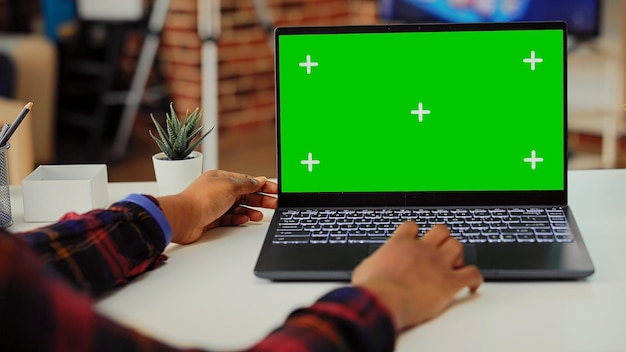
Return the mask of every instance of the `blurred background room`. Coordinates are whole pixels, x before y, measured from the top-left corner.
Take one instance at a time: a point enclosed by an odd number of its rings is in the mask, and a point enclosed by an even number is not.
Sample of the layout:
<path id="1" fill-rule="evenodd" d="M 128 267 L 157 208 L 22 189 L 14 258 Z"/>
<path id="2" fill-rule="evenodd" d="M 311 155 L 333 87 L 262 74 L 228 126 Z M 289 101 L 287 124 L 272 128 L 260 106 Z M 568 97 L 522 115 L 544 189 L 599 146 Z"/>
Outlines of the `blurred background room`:
<path id="1" fill-rule="evenodd" d="M 0 0 L 0 122 L 11 122 L 27 101 L 35 102 L 29 121 L 13 139 L 9 154 L 10 182 L 16 184 L 39 164 L 107 163 L 110 181 L 154 181 L 151 156 L 160 151 L 147 132 L 153 128 L 150 113 L 162 120 L 171 101 L 180 113 L 200 106 L 218 127 L 214 146 L 218 168 L 276 178 L 274 85 L 272 31 L 275 26 L 372 24 L 398 22 L 451 22 L 561 19 L 567 21 L 570 32 L 568 67 L 568 126 L 571 169 L 626 167 L 626 145 L 623 122 L 625 95 L 624 49 L 626 41 L 624 22 L 626 5 L 619 0 L 312 0 Z M 209 46 L 217 56 L 213 63 L 204 60 Z M 532 114 L 532 107 L 512 105 L 511 109 L 526 109 Z"/>

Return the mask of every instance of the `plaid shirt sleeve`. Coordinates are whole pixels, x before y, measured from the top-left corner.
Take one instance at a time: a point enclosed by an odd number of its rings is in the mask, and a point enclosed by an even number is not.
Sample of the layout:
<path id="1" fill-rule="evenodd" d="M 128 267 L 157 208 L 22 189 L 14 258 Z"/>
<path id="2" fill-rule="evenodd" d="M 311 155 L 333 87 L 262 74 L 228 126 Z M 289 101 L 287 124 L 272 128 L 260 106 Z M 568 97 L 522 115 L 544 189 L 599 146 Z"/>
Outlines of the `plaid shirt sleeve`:
<path id="1" fill-rule="evenodd" d="M 114 350 L 171 351 L 175 349 L 130 329 L 121 326 L 95 312 L 89 293 L 99 293 L 125 282 L 158 263 L 165 244 L 164 237 L 154 219 L 136 204 L 120 202 L 106 210 L 94 211 L 80 216 L 70 215 L 57 224 L 26 234 L 15 236 L 0 232 L 0 327 L 3 337 L 0 341 L 0 350 L 41 351 L 110 351 Z M 394 349 L 395 335 L 393 324 L 387 311 L 372 294 L 361 288 L 347 287 L 330 292 L 313 305 L 293 312 L 285 323 L 247 351 L 390 351 Z M 67 284 L 67 279 L 80 289 L 75 289 Z M 30 246 L 18 239 L 27 239 Z"/>
<path id="2" fill-rule="evenodd" d="M 138 275 L 156 266 L 166 258 L 162 253 L 168 241 L 161 226 L 154 216 L 143 207 L 132 201 L 121 201 L 112 205 L 107 209 L 97 209 L 81 215 L 70 212 L 54 224 L 16 235 L 27 241 L 38 255 L 47 265 L 52 267 L 76 287 L 97 296 L 127 282 Z M 157 200 L 150 196 L 144 196 L 147 202 L 155 205 L 155 209 L 160 212 Z"/>
<path id="3" fill-rule="evenodd" d="M 310 307 L 297 310 L 293 312 L 282 326 L 256 345 L 249 351 L 393 351 L 395 346 L 395 329 L 387 310 L 370 292 L 362 288 L 352 287 L 346 287 L 331 291 Z"/>

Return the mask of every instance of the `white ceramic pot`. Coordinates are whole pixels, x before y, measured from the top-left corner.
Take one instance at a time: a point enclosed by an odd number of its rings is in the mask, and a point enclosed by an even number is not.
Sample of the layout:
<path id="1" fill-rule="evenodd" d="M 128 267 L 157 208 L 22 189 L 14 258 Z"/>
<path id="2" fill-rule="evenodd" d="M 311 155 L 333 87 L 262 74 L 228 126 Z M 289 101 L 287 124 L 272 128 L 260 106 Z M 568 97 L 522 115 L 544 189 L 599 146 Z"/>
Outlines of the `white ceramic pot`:
<path id="1" fill-rule="evenodd" d="M 183 190 L 202 174 L 203 164 L 203 155 L 199 152 L 195 151 L 190 154 L 188 158 L 183 160 L 169 160 L 163 152 L 153 155 L 152 159 L 160 196 L 179 193 Z"/>

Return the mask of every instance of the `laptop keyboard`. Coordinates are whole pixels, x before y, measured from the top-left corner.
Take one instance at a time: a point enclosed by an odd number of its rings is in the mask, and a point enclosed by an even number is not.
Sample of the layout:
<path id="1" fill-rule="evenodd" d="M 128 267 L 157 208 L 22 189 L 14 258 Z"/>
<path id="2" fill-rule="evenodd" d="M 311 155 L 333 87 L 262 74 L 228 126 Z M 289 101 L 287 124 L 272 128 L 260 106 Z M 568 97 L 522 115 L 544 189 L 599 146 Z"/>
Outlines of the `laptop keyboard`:
<path id="1" fill-rule="evenodd" d="M 295 209 L 284 211 L 280 217 L 273 243 L 278 244 L 334 244 L 357 243 L 384 243 L 393 233 L 396 227 L 403 222 L 409 220 L 416 222 L 420 228 L 418 236 L 422 235 L 436 224 L 445 224 L 449 227 L 451 235 L 462 243 L 496 243 L 519 242 L 537 243 L 548 242 L 573 242 L 573 236 L 569 229 L 563 208 L 510 208 L 432 209 L 366 209 L 361 210 L 347 209 Z"/>

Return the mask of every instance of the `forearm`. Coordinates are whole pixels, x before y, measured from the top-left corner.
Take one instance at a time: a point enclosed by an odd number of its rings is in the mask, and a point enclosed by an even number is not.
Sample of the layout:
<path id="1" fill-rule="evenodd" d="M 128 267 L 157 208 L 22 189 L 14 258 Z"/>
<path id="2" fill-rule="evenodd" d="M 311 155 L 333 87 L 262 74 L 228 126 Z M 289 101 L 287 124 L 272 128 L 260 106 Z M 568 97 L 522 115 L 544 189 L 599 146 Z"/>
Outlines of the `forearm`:
<path id="1" fill-rule="evenodd" d="M 289 317 L 283 326 L 276 330 L 252 348 L 251 351 L 350 351 L 393 351 L 395 342 L 395 330 L 391 319 L 386 308 L 368 291 L 361 288 L 343 288 L 331 292 L 323 297 L 313 306 L 295 311 Z"/>
<path id="2" fill-rule="evenodd" d="M 4 332 L 0 343 L 0 350 L 20 350 L 51 351 L 55 350 L 96 351 L 139 350 L 146 351 L 174 351 L 175 349 L 103 317 L 96 312 L 89 297 L 72 289 L 63 282 L 50 267 L 45 267 L 26 245 L 12 236 L 0 233 L 0 319 L 0 331 Z M 346 288 L 331 292 L 309 308 L 297 310 L 287 319 L 286 323 L 256 345 L 249 351 L 392 351 L 395 339 L 394 328 L 386 311 L 371 294 L 361 289 Z"/>
<path id="3" fill-rule="evenodd" d="M 38 256 L 47 264 L 79 288 L 84 289 L 96 295 L 122 284 L 158 264 L 162 258 L 162 253 L 168 241 L 160 225 L 145 208 L 132 202 L 123 201 L 114 204 L 106 210 L 96 210 L 83 214 L 68 214 L 57 223 L 17 235 L 29 243 Z M 152 203 L 154 207 L 158 210 L 158 204 Z"/>
<path id="4" fill-rule="evenodd" d="M 25 243 L 8 234 L 0 233 L 0 300 L 0 351 L 126 351 L 169 351 L 174 349 L 113 322 L 95 312 L 90 297 L 71 288 L 49 266 L 45 267 Z"/>

